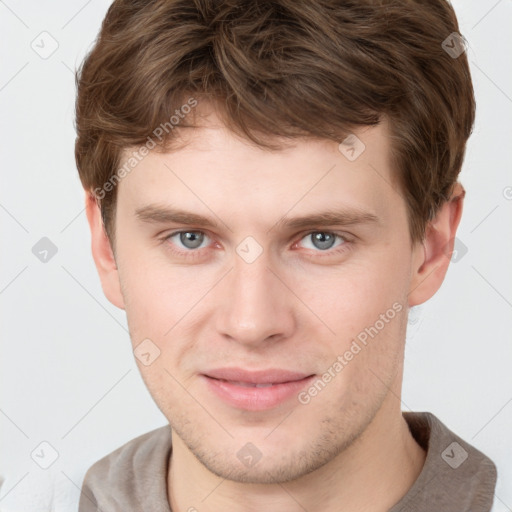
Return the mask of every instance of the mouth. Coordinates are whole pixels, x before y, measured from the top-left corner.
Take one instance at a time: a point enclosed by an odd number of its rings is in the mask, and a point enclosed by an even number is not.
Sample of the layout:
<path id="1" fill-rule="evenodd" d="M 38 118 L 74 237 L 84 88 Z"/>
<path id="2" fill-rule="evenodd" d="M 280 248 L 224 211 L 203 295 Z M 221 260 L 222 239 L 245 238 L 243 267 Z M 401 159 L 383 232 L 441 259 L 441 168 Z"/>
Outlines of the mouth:
<path id="1" fill-rule="evenodd" d="M 247 387 L 265 388 L 270 387 L 271 387 L 278 384 L 276 383 L 262 383 L 256 384 L 247 382 L 237 381 L 230 381 L 223 379 L 216 379 L 222 382 L 225 382 L 230 383 L 236 386 Z"/>
<path id="2" fill-rule="evenodd" d="M 311 382 L 315 375 L 295 372 L 282 369 L 273 369 L 257 371 L 249 371 L 238 368 L 223 368 L 209 371 L 201 376 L 205 382 L 210 393 L 232 407 L 239 409 L 255 411 L 261 411 L 274 408 L 297 397 L 298 393 Z"/>

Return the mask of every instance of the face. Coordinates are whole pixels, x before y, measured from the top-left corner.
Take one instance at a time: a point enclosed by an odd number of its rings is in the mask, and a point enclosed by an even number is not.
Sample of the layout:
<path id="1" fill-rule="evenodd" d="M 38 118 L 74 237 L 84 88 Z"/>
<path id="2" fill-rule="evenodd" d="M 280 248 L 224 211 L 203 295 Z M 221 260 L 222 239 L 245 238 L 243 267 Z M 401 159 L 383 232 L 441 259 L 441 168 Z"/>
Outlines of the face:
<path id="1" fill-rule="evenodd" d="M 399 385 L 413 262 L 417 254 L 410 243 L 405 202 L 394 183 L 389 162 L 389 143 L 386 123 L 356 132 L 367 148 L 352 162 L 332 142 L 309 139 L 297 140 L 281 151 L 268 152 L 233 136 L 212 113 L 203 126 L 187 134 L 187 145 L 168 154 L 150 153 L 119 183 L 116 221 L 116 257 L 118 277 L 134 350 L 143 355 L 138 365 L 150 392 L 182 443 L 213 473 L 232 480 L 258 483 L 287 481 L 308 473 L 340 455 L 360 436 Z"/>

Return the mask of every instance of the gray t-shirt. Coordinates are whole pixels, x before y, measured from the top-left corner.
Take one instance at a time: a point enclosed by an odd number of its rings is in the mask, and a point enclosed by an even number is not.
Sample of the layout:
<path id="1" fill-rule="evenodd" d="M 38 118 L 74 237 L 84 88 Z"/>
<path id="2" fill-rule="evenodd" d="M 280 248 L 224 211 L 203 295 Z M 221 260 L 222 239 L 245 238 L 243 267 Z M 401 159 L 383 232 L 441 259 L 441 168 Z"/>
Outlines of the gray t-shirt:
<path id="1" fill-rule="evenodd" d="M 431 413 L 425 412 L 418 413 L 404 412 L 404 416 L 415 439 L 428 452 L 424 466 L 418 478 L 406 494 L 389 512 L 489 512 L 492 506 L 497 476 L 496 466 L 489 458 L 453 433 Z M 97 462 L 86 472 L 80 499 L 79 512 L 171 512 L 167 494 L 167 476 L 168 464 L 171 453 L 171 429 L 169 425 L 149 432 L 132 440 Z"/>

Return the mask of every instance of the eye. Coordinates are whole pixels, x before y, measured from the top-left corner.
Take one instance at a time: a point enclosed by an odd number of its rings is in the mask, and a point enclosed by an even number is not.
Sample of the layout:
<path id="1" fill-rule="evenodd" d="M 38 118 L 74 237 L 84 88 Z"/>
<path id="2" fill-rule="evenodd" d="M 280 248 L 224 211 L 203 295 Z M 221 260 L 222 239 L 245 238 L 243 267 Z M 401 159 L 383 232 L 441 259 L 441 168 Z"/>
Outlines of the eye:
<path id="1" fill-rule="evenodd" d="M 299 245 L 307 249 L 311 249 L 316 252 L 327 253 L 331 255 L 345 250 L 350 247 L 350 240 L 344 235 L 326 231 L 314 231 L 307 234 L 294 244 L 295 247 Z M 199 256 L 202 252 L 198 251 L 207 247 L 211 242 L 210 237 L 201 231 L 189 230 L 191 231 L 180 231 L 172 233 L 164 237 L 163 241 L 169 243 L 169 248 L 175 253 L 182 256 L 187 254 L 191 257 Z"/>
<path id="2" fill-rule="evenodd" d="M 342 236 L 331 232 L 317 231 L 309 233 L 301 239 L 310 242 L 310 247 L 306 243 L 305 247 L 309 249 L 318 249 L 323 252 L 327 251 L 335 247 L 345 244 L 346 240 Z M 335 245 L 336 239 L 339 239 L 341 242 Z"/>
<path id="3" fill-rule="evenodd" d="M 201 248 L 202 243 L 209 238 L 203 232 L 199 231 L 181 231 L 169 235 L 164 239 L 171 241 L 180 248 L 184 248 L 187 250 L 192 250 Z"/>

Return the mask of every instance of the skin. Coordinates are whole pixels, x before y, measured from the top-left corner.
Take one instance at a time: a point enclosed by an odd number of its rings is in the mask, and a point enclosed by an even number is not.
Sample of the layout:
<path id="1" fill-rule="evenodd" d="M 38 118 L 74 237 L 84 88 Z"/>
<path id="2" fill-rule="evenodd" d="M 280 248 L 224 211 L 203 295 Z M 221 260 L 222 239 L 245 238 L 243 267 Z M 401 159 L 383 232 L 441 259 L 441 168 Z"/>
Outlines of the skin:
<path id="1" fill-rule="evenodd" d="M 413 438 L 401 413 L 401 385 L 408 309 L 431 298 L 443 282 L 461 215 L 464 191 L 460 183 L 428 227 L 424 243 L 410 244 L 405 201 L 395 185 L 390 165 L 387 122 L 355 132 L 367 149 L 351 163 L 332 141 L 297 138 L 280 152 L 269 152 L 235 136 L 224 127 L 214 111 L 209 111 L 202 126 L 182 133 L 185 146 L 166 154 L 151 152 L 119 183 L 116 219 L 116 246 L 112 251 L 94 197 L 86 193 L 86 208 L 92 236 L 92 251 L 106 297 L 126 312 L 133 348 L 148 338 L 160 349 L 160 356 L 148 366 L 137 362 L 148 389 L 173 428 L 173 450 L 168 477 L 169 500 L 173 511 L 257 511 L 341 510 L 387 511 L 404 496 L 421 471 L 426 455 Z M 294 399 L 265 411 L 246 411 L 227 404 L 209 390 L 199 374 L 213 368 L 238 367 L 250 370 L 280 368 L 321 376 L 349 348 L 352 341 L 397 302 L 403 307 L 329 383 L 305 405 Z M 277 221 L 343 207 L 373 212 L 379 222 L 347 225 L 315 226 L 300 230 L 283 228 Z M 216 228 L 172 222 L 153 223 L 141 221 L 134 212 L 149 204 L 169 205 L 215 219 Z M 247 263 L 235 250 L 248 235 L 255 239 L 263 251 L 253 263 Z M 179 230 L 207 234 L 199 249 L 187 249 L 177 236 L 164 239 Z M 249 441 L 263 454 L 252 468 L 241 463 L 236 453 Z M 318 248 L 309 236 L 315 232 L 340 234 L 331 248 Z"/>

